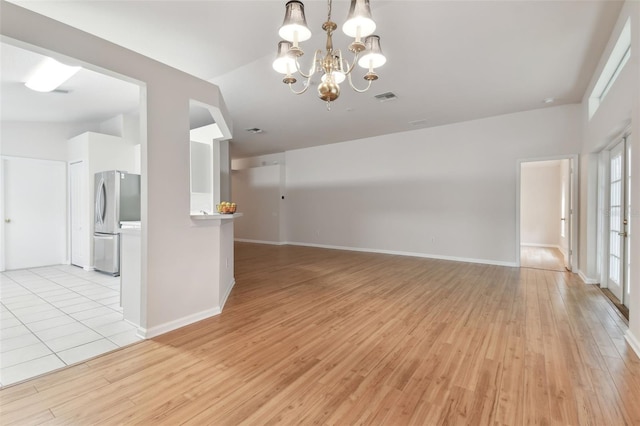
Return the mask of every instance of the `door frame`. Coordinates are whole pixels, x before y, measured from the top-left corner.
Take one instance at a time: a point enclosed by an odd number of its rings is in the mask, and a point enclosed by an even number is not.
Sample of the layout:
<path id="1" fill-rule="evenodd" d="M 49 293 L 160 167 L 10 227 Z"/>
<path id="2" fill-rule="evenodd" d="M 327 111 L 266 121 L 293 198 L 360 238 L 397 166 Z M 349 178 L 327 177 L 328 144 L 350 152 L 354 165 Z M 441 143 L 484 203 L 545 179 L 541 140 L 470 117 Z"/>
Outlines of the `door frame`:
<path id="1" fill-rule="evenodd" d="M 6 253 L 5 248 L 5 211 L 4 204 L 5 196 L 4 189 L 5 185 L 4 156 L 0 156 L 0 201 L 2 201 L 2 208 L 0 208 L 0 255 L 0 272 L 5 272 L 5 257 L 4 253 Z"/>
<path id="2" fill-rule="evenodd" d="M 570 234 L 569 238 L 570 264 L 572 272 L 578 272 L 578 267 L 577 260 L 579 255 L 578 236 L 578 221 L 577 219 L 579 212 L 578 198 L 579 154 L 571 154 L 569 155 L 564 155 L 545 157 L 538 157 L 519 159 L 516 162 L 516 209 L 515 228 L 515 263 L 516 267 L 521 267 L 521 256 L 520 251 L 521 239 L 520 235 L 521 227 L 521 213 L 520 209 L 521 197 L 521 168 L 523 163 L 548 161 L 557 160 L 569 160 L 570 168 L 570 206 L 569 225 L 568 229 Z"/>
<path id="3" fill-rule="evenodd" d="M 624 173 L 623 180 L 625 183 L 624 196 L 624 215 L 628 214 L 627 209 L 629 201 L 627 199 L 628 172 L 627 167 L 629 163 L 629 150 L 631 146 L 629 140 L 631 133 L 631 127 L 629 126 L 614 138 L 598 153 L 598 220 L 597 241 L 600 245 L 598 246 L 596 263 L 599 273 L 600 287 L 609 289 L 609 245 L 610 241 L 609 237 L 610 225 L 608 219 L 607 213 L 610 203 L 610 190 L 608 183 L 610 176 L 610 153 L 612 149 L 621 143 L 624 143 L 623 147 L 624 163 L 623 167 Z M 627 286 L 630 285 L 627 275 L 627 265 L 629 253 L 627 252 L 628 240 L 623 243 L 624 256 L 622 262 L 623 274 L 622 293 L 623 297 L 619 302 L 625 306 L 629 305 L 624 293 L 628 290 Z"/>

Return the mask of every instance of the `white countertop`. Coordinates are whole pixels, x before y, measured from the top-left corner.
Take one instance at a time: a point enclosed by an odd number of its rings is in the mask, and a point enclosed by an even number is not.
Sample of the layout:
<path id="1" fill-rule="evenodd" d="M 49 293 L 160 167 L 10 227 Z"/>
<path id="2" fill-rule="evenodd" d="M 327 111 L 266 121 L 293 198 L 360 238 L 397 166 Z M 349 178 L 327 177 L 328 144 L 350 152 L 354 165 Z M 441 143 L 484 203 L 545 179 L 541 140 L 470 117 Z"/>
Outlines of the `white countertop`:
<path id="1" fill-rule="evenodd" d="M 141 227 L 141 222 L 139 221 L 121 221 L 120 223 L 121 229 L 140 229 Z"/>
<path id="2" fill-rule="evenodd" d="M 195 220 L 227 220 L 242 217 L 244 213 L 224 214 L 215 213 L 211 214 L 191 214 L 191 218 Z"/>

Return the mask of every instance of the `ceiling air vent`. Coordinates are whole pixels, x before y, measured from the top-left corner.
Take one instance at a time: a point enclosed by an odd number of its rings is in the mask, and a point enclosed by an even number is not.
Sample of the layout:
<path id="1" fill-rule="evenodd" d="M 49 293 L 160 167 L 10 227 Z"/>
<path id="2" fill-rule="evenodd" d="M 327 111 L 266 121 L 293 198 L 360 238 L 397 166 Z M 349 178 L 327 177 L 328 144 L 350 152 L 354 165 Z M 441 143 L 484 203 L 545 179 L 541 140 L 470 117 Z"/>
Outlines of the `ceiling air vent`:
<path id="1" fill-rule="evenodd" d="M 374 96 L 374 98 L 381 102 L 384 102 L 397 99 L 397 96 L 392 92 L 384 92 L 386 93 L 379 94 Z"/>
<path id="2" fill-rule="evenodd" d="M 246 128 L 248 129 L 244 129 L 248 132 L 254 134 L 262 133 L 263 131 L 262 129 L 256 128 Z"/>
<path id="3" fill-rule="evenodd" d="M 410 125 L 415 126 L 423 126 L 427 124 L 427 120 L 425 119 L 418 119 L 420 120 L 410 121 L 409 123 Z"/>

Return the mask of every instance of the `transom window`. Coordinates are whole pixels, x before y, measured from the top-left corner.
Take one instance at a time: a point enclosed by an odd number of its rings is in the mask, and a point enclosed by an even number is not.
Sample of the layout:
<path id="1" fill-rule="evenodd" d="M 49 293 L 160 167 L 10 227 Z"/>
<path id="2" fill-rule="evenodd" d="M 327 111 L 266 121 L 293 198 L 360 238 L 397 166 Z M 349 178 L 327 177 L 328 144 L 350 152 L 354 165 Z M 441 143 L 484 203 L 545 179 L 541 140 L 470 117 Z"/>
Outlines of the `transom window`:
<path id="1" fill-rule="evenodd" d="M 614 83 L 622 70 L 631 57 L 631 23 L 629 18 L 624 26 L 616 43 L 597 81 L 589 98 L 589 119 L 591 119 Z"/>

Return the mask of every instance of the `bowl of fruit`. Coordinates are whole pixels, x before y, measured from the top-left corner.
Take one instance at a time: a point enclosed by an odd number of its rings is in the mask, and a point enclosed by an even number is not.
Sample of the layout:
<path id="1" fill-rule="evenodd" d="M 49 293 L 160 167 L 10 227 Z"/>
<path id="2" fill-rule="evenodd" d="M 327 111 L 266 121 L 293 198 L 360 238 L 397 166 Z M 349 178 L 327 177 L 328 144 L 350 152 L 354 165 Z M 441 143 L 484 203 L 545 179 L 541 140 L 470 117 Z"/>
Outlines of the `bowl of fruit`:
<path id="1" fill-rule="evenodd" d="M 219 203 L 221 204 L 217 204 L 216 209 L 217 207 L 217 212 L 221 214 L 232 214 L 236 212 L 236 207 L 237 209 L 236 203 L 235 203 L 223 201 Z"/>

